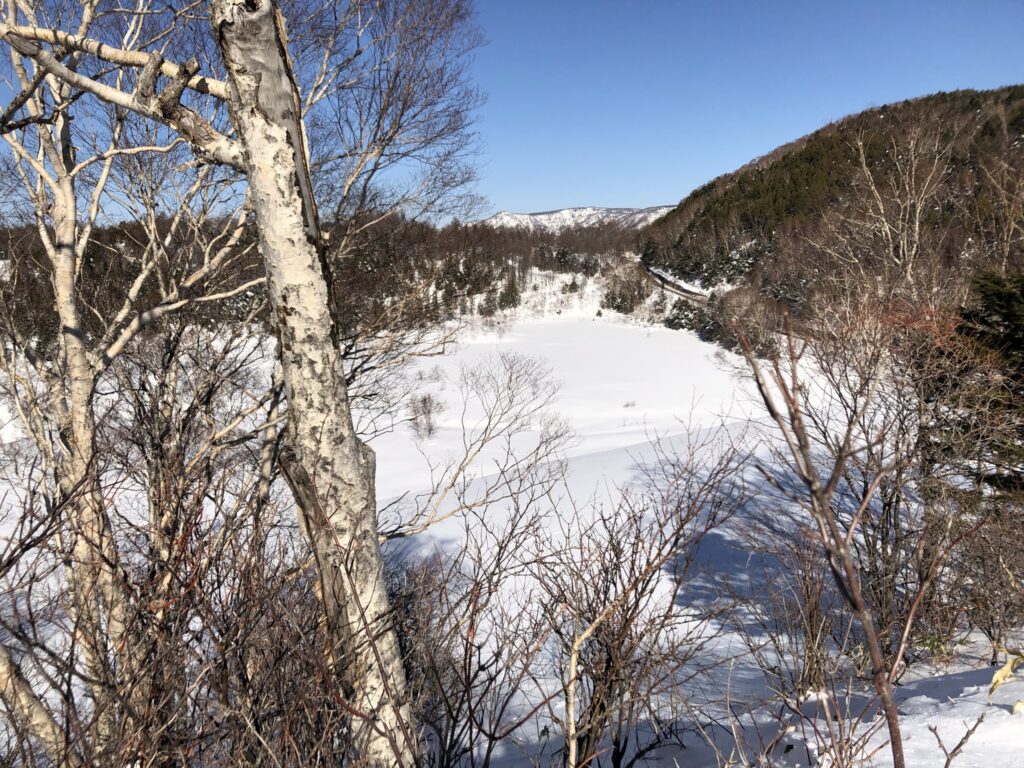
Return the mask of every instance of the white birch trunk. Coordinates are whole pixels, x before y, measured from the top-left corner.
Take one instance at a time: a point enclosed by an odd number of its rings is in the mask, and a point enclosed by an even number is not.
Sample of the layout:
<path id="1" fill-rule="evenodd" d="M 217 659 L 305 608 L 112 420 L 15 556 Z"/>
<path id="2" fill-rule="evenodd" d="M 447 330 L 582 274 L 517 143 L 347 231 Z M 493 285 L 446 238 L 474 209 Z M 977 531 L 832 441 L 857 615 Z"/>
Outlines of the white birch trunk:
<path id="1" fill-rule="evenodd" d="M 63 729 L 40 700 L 29 681 L 24 678 L 17 665 L 4 647 L 0 644 L 0 696 L 13 713 L 32 734 L 42 748 L 55 764 L 75 768 L 84 764 L 78 755 L 69 749 Z"/>
<path id="2" fill-rule="evenodd" d="M 81 653 L 90 676 L 94 703 L 98 714 L 95 737 L 101 747 L 114 732 L 117 714 L 110 705 L 110 695 L 116 686 L 116 674 L 108 655 L 108 646 L 120 647 L 125 640 L 124 614 L 126 610 L 116 572 L 117 556 L 100 490 L 94 457 L 96 431 L 94 405 L 95 373 L 90 361 L 75 289 L 77 265 L 76 248 L 77 239 L 76 200 L 73 180 L 65 173 L 60 177 L 54 190 L 52 259 L 55 306 L 61 326 L 61 354 L 63 358 L 65 392 L 58 395 L 66 404 L 61 432 L 64 451 L 59 480 L 63 495 L 70 497 L 69 518 L 72 524 L 72 561 L 67 572 L 74 623 L 74 640 Z M 64 136 L 57 146 L 70 147 L 70 139 Z"/>
<path id="3" fill-rule="evenodd" d="M 242 143 L 277 331 L 288 406 L 288 423 L 281 461 L 318 563 L 335 659 L 350 699 L 354 745 L 362 761 L 369 766 L 412 765 L 417 758 L 416 738 L 406 694 L 405 677 L 397 637 L 390 618 L 377 531 L 373 453 L 357 439 L 353 425 L 342 363 L 332 318 L 329 280 L 310 183 L 297 91 L 288 60 L 283 20 L 272 0 L 212 0 L 212 17 L 230 82 L 229 106 Z"/>

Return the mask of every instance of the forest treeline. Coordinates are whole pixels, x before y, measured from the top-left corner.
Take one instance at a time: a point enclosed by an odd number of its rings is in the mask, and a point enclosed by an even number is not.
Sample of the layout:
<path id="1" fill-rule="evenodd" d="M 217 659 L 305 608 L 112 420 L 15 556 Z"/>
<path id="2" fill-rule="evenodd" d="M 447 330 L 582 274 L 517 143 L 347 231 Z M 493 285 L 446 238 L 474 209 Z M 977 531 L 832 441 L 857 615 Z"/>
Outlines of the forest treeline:
<path id="1" fill-rule="evenodd" d="M 347 240 L 345 255 L 329 254 L 335 319 L 342 337 L 354 345 L 361 334 L 397 328 L 428 327 L 461 316 L 488 315 L 520 305 L 522 287 L 532 269 L 589 277 L 611 269 L 624 253 L 636 247 L 636 232 L 612 224 L 575 228 L 555 234 L 453 221 L 443 226 L 408 219 L 396 214 L 361 228 L 357 238 Z M 53 304 L 52 270 L 34 224 L 0 227 L 0 296 L 7 321 L 35 344 L 42 354 L 54 345 L 59 325 L 50 308 Z M 79 280 L 84 300 L 98 310 L 92 320 L 114 310 L 143 268 L 147 236 L 143 222 L 129 220 L 95 227 L 83 257 Z M 252 287 L 226 300 L 197 305 L 190 316 L 211 328 L 247 314 L 263 296 L 262 288 Z M 252 248 L 229 269 L 218 275 L 218 290 L 231 291 L 263 275 L 259 254 Z M 203 257 L 202 241 L 183 229 L 167 247 L 174 252 L 180 268 L 197 268 Z M 148 282 L 134 299 L 142 307 L 158 300 L 160 284 Z M 250 226 L 240 239 L 241 246 L 256 244 L 256 230 Z M 211 237 L 224 223 L 215 217 L 204 225 Z M 101 330 L 86 318 L 87 333 Z M 256 316 L 267 323 L 267 308 Z M 332 225 L 324 225 L 330 241 Z"/>

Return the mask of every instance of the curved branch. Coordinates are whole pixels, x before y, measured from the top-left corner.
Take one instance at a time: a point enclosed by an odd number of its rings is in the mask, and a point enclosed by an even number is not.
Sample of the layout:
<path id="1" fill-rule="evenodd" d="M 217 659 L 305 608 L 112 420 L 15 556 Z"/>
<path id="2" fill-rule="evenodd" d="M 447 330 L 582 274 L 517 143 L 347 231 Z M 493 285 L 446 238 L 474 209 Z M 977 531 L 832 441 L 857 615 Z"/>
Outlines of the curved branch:
<path id="1" fill-rule="evenodd" d="M 122 66 L 145 67 L 152 55 L 146 52 L 126 50 L 112 47 L 98 41 L 58 30 L 29 26 L 14 26 L 0 23 L 0 36 L 14 35 L 22 39 L 45 43 L 87 53 L 103 61 Z M 192 90 L 225 101 L 229 98 L 227 84 L 217 79 L 199 75 L 189 76 L 186 86 Z M 183 68 L 173 62 L 163 61 L 159 68 L 161 73 L 170 78 L 177 78 Z"/>
<path id="2" fill-rule="evenodd" d="M 0 38 L 4 39 L 19 53 L 34 60 L 49 73 L 72 86 L 87 92 L 110 104 L 127 109 L 171 127 L 183 136 L 197 152 L 210 160 L 242 171 L 246 171 L 241 144 L 217 131 L 201 116 L 179 103 L 170 108 L 165 103 L 155 104 L 90 78 L 72 70 L 60 62 L 49 52 L 30 40 L 20 37 L 8 26 L 0 24 Z"/>

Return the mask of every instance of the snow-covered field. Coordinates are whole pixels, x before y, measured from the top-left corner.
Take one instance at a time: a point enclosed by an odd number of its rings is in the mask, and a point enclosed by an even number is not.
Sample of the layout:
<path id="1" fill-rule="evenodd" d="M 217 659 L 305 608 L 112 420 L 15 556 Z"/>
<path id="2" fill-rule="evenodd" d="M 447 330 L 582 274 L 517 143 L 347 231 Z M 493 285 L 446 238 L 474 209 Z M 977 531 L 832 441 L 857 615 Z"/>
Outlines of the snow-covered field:
<path id="1" fill-rule="evenodd" d="M 566 454 L 576 471 L 587 465 L 593 478 L 621 482 L 636 463 L 635 455 L 655 436 L 668 437 L 725 420 L 741 420 L 752 412 L 753 400 L 741 390 L 735 373 L 720 361 L 724 356 L 720 349 L 699 341 L 694 335 L 674 332 L 664 328 L 638 326 L 600 318 L 586 319 L 574 316 L 523 320 L 502 331 L 472 330 L 455 355 L 428 362 L 426 366 L 439 368 L 447 383 L 440 388 L 440 399 L 450 401 L 456 393 L 450 389 L 461 368 L 499 353 L 542 357 L 550 366 L 552 379 L 560 386 L 555 411 L 569 422 L 576 436 Z M 419 447 L 435 457 L 456 449 L 462 434 L 458 403 L 451 402 L 439 421 L 437 434 L 420 447 L 410 429 L 402 428 L 373 442 L 378 455 L 378 494 L 381 500 L 423 487 L 429 479 Z"/>
<path id="2" fill-rule="evenodd" d="M 649 326 L 607 311 L 598 316 L 599 290 L 590 282 L 571 295 L 559 290 L 564 277 L 542 278 L 553 283 L 524 293 L 524 306 L 515 316 L 498 323 L 470 323 L 454 353 L 422 362 L 423 386 L 445 404 L 429 437 L 421 440 L 406 423 L 372 441 L 378 457 L 378 498 L 382 505 L 399 498 L 414 499 L 437 481 L 437 470 L 462 451 L 464 431 L 476 427 L 483 414 L 477 402 L 464 407 L 458 384 L 462 370 L 491 365 L 502 355 L 542 360 L 558 389 L 548 411 L 571 427 L 572 437 L 560 452 L 567 472 L 565 484 L 575 499 L 596 498 L 610 504 L 637 476 L 637 468 L 657 457 L 656 440 L 664 446 L 702 435 L 717 434 L 730 441 L 766 438 L 770 432 L 737 357 L 684 332 Z M 919 664 L 910 668 L 898 693 L 908 765 L 917 768 L 943 766 L 945 759 L 931 727 L 950 751 L 982 713 L 986 717 L 952 765 L 958 768 L 1012 768 L 1024 765 L 1024 716 L 1011 714 L 1016 701 L 1024 698 L 1024 681 L 1007 682 L 989 701 L 988 688 L 994 671 L 986 664 L 987 650 L 980 644 L 963 650 L 954 664 L 941 669 Z M 693 576 L 693 600 L 707 599 L 716 584 L 742 583 L 754 594 L 772 589 L 763 567 L 745 549 L 742 536 L 760 510 L 779 508 L 771 505 L 747 504 L 729 524 L 705 540 Z M 766 681 L 733 628 L 723 624 L 701 663 L 721 661 L 693 693 L 709 700 L 728 694 L 740 711 L 766 694 Z M 720 764 L 697 736 L 688 737 L 685 750 L 676 746 L 652 753 L 646 764 L 708 767 Z M 449 516 L 415 538 L 421 552 L 463 541 L 475 517 Z M 773 765 L 808 766 L 807 751 L 795 734 L 783 742 Z M 771 739 L 778 724 L 765 712 L 739 717 L 747 733 Z M 486 485 L 496 455 L 485 451 L 468 471 L 468 485 Z M 524 744 L 504 754 L 502 764 L 527 765 L 544 745 Z M 891 765 L 881 727 L 872 738 L 873 766 Z M 527 446 L 538 441 L 540 418 L 515 437 L 515 445 Z M 547 710 L 539 711 L 529 730 L 534 737 L 552 724 Z M 9 440 L 16 434 L 8 416 L 0 415 L 0 439 Z M 766 451 L 751 441 L 752 463 L 768 460 Z M 497 505 L 494 515 L 510 515 L 507 505 Z"/>
<path id="3" fill-rule="evenodd" d="M 612 497 L 635 476 L 637 467 L 653 457 L 652 439 L 668 440 L 724 427 L 728 436 L 768 432 L 738 359 L 688 334 L 635 324 L 611 313 L 596 318 L 592 298 L 584 294 L 551 313 L 551 308 L 535 307 L 499 329 L 469 328 L 456 354 L 426 363 L 440 374 L 431 380 L 448 407 L 439 417 L 435 434 L 420 441 L 406 425 L 376 440 L 380 501 L 425 490 L 431 482 L 430 467 L 459 452 L 464 426 L 475 422 L 473 408 L 463 415 L 454 384 L 461 370 L 503 353 L 544 358 L 560 388 L 552 410 L 569 423 L 575 436 L 564 451 L 570 487 L 575 497 Z M 934 727 L 950 751 L 983 711 L 987 716 L 953 764 L 963 768 L 1007 768 L 1024 765 L 1024 717 L 1010 714 L 1015 700 L 1024 697 L 1024 682 L 1009 683 L 988 702 L 988 687 L 992 673 L 979 646 L 976 657 L 964 652 L 956 664 L 941 670 L 919 665 L 912 668 L 899 692 L 908 765 L 920 768 L 943 765 L 945 759 L 930 728 Z M 707 541 L 695 580 L 703 585 L 744 579 L 753 591 L 773 588 L 743 550 L 742 531 L 749 522 L 741 515 Z M 721 656 L 724 665 L 707 679 L 739 702 L 753 702 L 766 693 L 764 678 L 751 659 L 745 658 L 739 638 L 727 627 L 706 652 Z M 676 747 L 654 753 L 647 764 L 713 766 L 718 764 L 708 748 L 692 738 L 683 751 Z M 420 537 L 424 547 L 462 540 L 469 521 L 452 517 Z M 790 751 L 779 750 L 775 765 L 808 765 L 807 749 L 793 736 Z M 891 765 L 882 727 L 872 736 L 873 765 Z M 747 719 L 747 727 L 769 739 L 778 726 L 770 717 Z M 526 763 L 529 752 L 506 756 L 511 764 Z M 477 482 L 488 473 L 485 461 L 477 470 Z M 757 514 L 758 504 L 745 506 L 748 514 Z M 540 715 L 535 725 L 539 732 L 545 725 Z M 536 439 L 536 432 L 522 436 L 524 440 Z"/>

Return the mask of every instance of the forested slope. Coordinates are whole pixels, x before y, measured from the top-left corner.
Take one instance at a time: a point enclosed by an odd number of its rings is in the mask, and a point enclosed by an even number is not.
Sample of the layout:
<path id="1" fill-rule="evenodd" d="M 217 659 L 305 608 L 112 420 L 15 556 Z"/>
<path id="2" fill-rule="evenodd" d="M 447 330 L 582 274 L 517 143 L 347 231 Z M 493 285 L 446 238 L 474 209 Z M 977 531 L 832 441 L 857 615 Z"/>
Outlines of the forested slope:
<path id="1" fill-rule="evenodd" d="M 943 241 L 937 254 L 946 264 L 964 256 L 979 266 L 1003 259 L 989 242 L 1005 196 L 1014 192 L 1024 153 L 1024 86 L 1011 86 L 991 91 L 965 90 L 938 94 L 874 108 L 827 125 L 697 189 L 645 231 L 645 262 L 668 269 L 684 279 L 709 286 L 724 282 L 745 282 L 792 303 L 800 303 L 793 288 L 812 278 L 816 267 L 823 267 L 836 218 L 876 213 L 875 191 L 888 203 L 904 208 L 903 216 L 916 215 L 917 202 L 926 227 L 941 230 Z M 1012 260 L 1020 259 L 1019 242 L 1009 255 Z"/>

